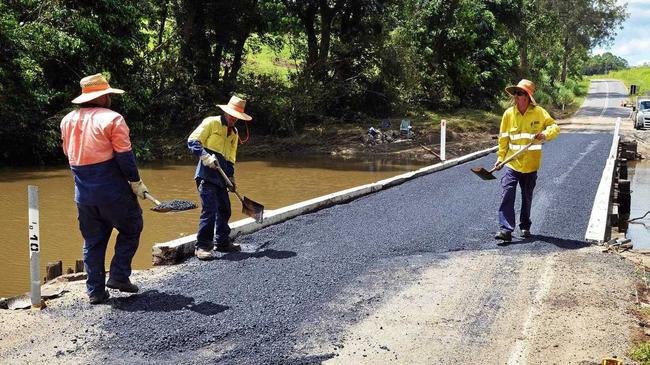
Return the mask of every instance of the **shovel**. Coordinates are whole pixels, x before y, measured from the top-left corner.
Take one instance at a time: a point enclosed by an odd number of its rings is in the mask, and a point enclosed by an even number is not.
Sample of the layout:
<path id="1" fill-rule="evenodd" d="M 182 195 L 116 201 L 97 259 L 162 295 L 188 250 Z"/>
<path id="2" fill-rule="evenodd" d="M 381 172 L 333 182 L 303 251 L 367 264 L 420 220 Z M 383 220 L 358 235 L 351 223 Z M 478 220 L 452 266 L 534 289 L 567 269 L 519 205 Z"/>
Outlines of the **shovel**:
<path id="1" fill-rule="evenodd" d="M 491 180 L 497 178 L 492 174 L 497 168 L 501 168 L 521 154 L 533 145 L 534 141 L 526 145 L 521 149 L 505 160 L 503 161 L 497 166 L 489 170 L 484 169 L 483 167 L 478 167 L 470 169 L 483 180 Z"/>
<path id="2" fill-rule="evenodd" d="M 243 213 L 252 218 L 258 223 L 262 223 L 263 221 L 264 206 L 244 196 L 243 198 L 236 190 L 234 186 L 230 180 L 222 169 L 217 162 L 215 166 L 220 173 L 227 185 L 229 190 L 233 192 L 242 203 L 242 213 Z"/>
<path id="3" fill-rule="evenodd" d="M 175 211 L 183 211 L 193 209 L 197 207 L 195 203 L 185 200 L 176 200 L 161 202 L 154 197 L 148 192 L 145 192 L 144 195 L 147 199 L 157 205 L 150 210 L 161 213 L 165 213 Z"/>

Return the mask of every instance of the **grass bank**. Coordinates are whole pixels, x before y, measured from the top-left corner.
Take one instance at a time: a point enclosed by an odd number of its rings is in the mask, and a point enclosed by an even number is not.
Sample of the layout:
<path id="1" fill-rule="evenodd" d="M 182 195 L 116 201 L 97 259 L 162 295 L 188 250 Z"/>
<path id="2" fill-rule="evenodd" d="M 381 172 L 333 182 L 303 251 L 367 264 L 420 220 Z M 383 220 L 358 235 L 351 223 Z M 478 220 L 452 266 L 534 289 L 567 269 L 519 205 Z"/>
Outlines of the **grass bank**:
<path id="1" fill-rule="evenodd" d="M 623 81 L 629 91 L 630 85 L 637 85 L 637 95 L 646 95 L 650 90 L 650 67 L 646 66 L 641 66 L 639 67 L 634 67 L 622 70 L 614 71 L 610 72 L 606 75 L 595 75 L 590 77 L 590 79 L 602 79 L 606 78 L 617 79 Z"/>

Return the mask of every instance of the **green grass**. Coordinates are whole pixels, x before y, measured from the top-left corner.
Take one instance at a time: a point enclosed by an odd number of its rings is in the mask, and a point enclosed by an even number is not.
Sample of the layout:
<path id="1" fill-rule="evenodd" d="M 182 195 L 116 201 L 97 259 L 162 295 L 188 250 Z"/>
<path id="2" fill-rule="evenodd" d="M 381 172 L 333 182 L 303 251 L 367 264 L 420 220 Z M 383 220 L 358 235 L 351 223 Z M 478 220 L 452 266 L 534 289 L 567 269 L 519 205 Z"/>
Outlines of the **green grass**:
<path id="1" fill-rule="evenodd" d="M 622 70 L 610 72 L 606 75 L 595 75 L 590 77 L 590 79 L 596 79 L 611 78 L 623 81 L 628 89 L 628 91 L 631 84 L 638 85 L 637 94 L 640 95 L 646 94 L 650 89 L 650 67 L 644 66 L 640 67 L 634 67 Z"/>
<path id="2" fill-rule="evenodd" d="M 291 58 L 290 47 L 285 43 L 283 49 L 277 52 L 267 45 L 261 45 L 261 46 L 258 52 L 248 54 L 242 70 L 259 74 L 276 75 L 280 77 L 284 80 L 288 80 L 289 73 L 296 71 L 296 61 Z"/>
<path id="3" fill-rule="evenodd" d="M 498 129 L 501 121 L 501 115 L 493 112 L 470 109 L 465 109 L 461 108 L 452 112 L 424 113 L 429 118 L 423 118 L 423 124 L 429 124 L 437 130 L 440 128 L 440 120 L 445 119 L 449 129 L 458 132 L 475 132 L 498 133 Z"/>
<path id="4" fill-rule="evenodd" d="M 639 344 L 630 351 L 630 358 L 644 365 L 650 365 L 650 343 L 644 342 Z"/>

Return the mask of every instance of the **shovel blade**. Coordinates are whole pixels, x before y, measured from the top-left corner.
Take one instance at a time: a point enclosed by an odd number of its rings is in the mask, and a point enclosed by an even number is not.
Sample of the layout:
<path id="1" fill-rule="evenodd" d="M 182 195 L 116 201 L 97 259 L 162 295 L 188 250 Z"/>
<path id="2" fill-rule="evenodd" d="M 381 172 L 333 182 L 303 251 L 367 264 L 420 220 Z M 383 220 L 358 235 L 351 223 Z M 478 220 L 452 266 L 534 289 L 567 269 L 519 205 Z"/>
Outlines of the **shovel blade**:
<path id="1" fill-rule="evenodd" d="M 244 196 L 242 203 L 242 213 L 243 213 L 252 218 L 258 223 L 262 223 L 263 221 L 264 206 Z"/>
<path id="2" fill-rule="evenodd" d="M 497 178 L 490 172 L 482 167 L 478 167 L 476 168 L 472 168 L 471 170 L 478 176 L 482 179 L 485 180 L 492 180 Z"/>
<path id="3" fill-rule="evenodd" d="M 150 210 L 160 213 L 174 212 L 178 212 L 193 209 L 197 207 L 197 205 L 191 201 L 174 199 L 176 200 L 162 202 Z"/>

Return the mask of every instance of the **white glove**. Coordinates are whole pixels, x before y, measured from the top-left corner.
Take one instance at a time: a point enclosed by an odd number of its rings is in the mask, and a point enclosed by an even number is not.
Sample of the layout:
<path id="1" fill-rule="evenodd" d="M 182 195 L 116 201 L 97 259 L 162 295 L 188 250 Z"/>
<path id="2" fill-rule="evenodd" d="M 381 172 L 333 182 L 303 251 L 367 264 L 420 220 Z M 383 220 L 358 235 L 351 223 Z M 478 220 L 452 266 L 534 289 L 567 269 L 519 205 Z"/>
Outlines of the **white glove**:
<path id="1" fill-rule="evenodd" d="M 203 165 L 208 167 L 211 168 L 216 169 L 216 166 L 215 166 L 218 162 L 216 157 L 212 154 L 204 154 L 200 156 Z"/>
<path id="2" fill-rule="evenodd" d="M 148 193 L 148 189 L 144 183 L 140 180 L 136 182 L 129 182 L 130 185 L 133 192 L 139 197 L 146 200 L 145 193 Z"/>

